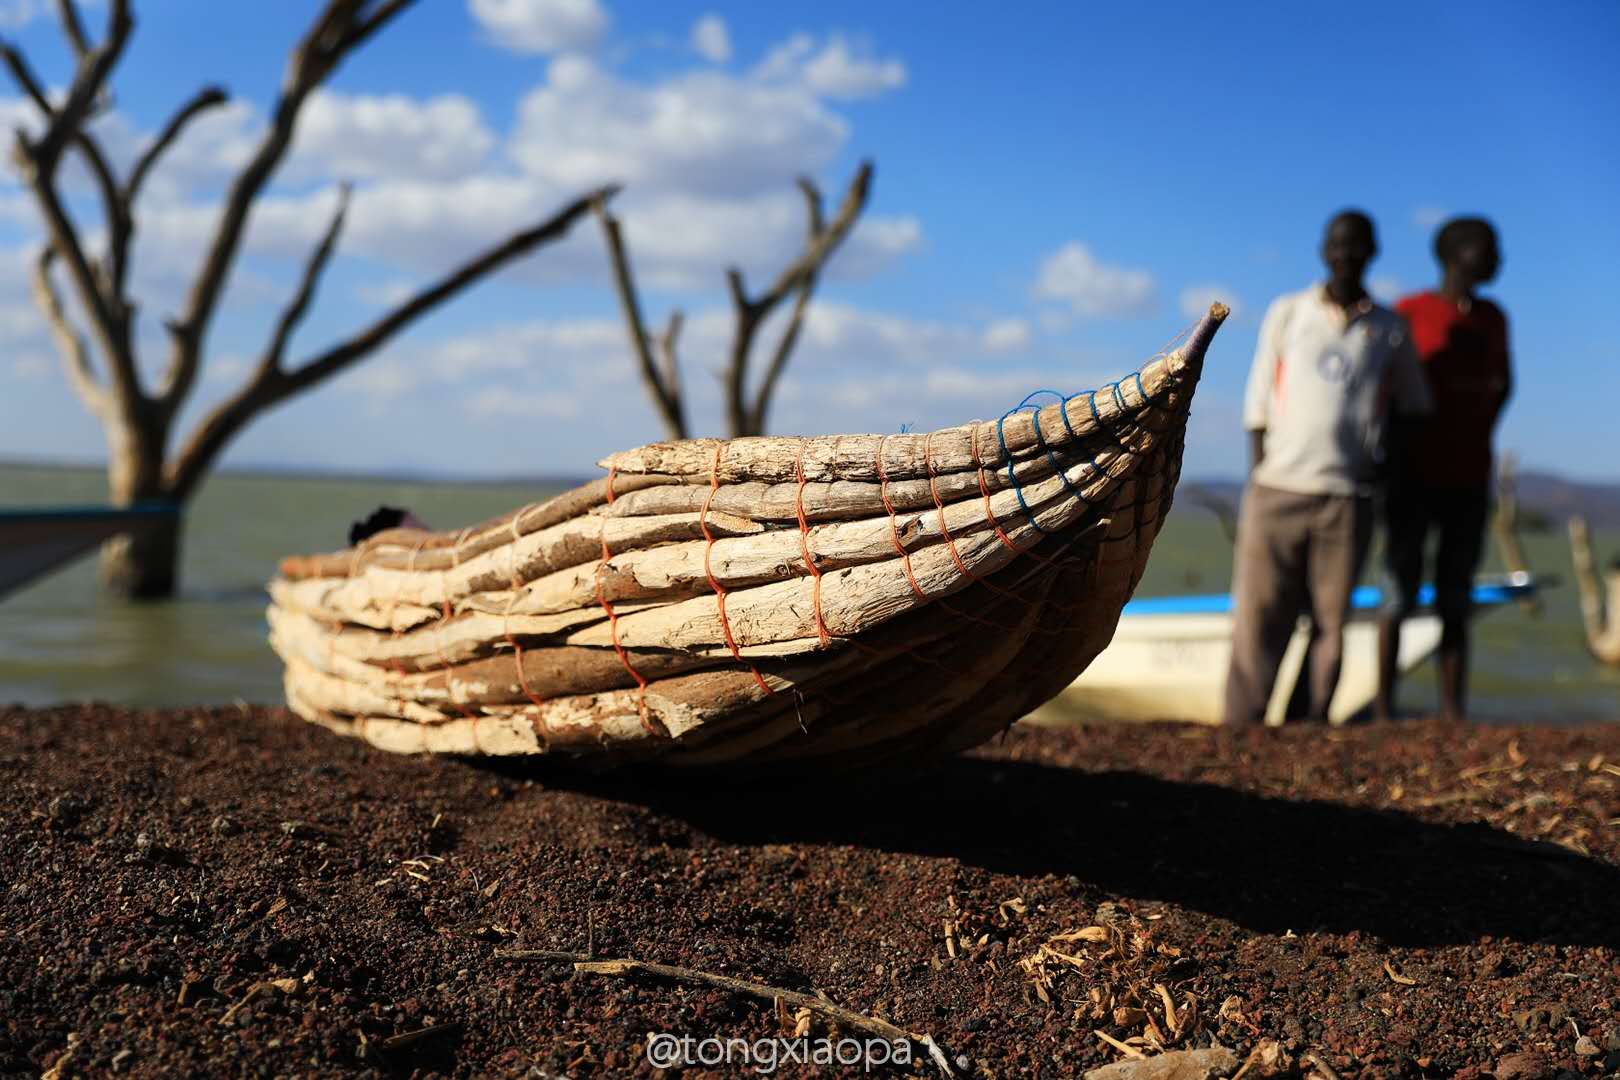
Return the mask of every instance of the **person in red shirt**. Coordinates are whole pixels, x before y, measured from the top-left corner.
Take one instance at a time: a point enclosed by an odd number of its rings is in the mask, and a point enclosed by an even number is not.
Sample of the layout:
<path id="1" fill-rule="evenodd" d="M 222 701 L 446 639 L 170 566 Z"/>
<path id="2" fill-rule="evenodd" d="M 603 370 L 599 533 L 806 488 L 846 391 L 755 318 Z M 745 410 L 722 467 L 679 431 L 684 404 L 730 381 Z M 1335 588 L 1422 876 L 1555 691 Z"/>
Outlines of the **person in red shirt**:
<path id="1" fill-rule="evenodd" d="M 1436 234 L 1434 249 L 1443 271 L 1439 289 L 1405 297 L 1395 305 L 1408 322 L 1430 384 L 1434 405 L 1433 415 L 1393 433 L 1386 493 L 1386 559 L 1392 588 L 1380 625 L 1380 681 L 1373 712 L 1382 720 L 1393 715 L 1400 625 L 1414 607 L 1423 572 L 1425 542 L 1432 531 L 1439 536 L 1434 568 L 1435 606 L 1443 625 L 1439 656 L 1440 711 L 1443 718 L 1460 723 L 1465 715 L 1468 638 L 1473 575 L 1480 560 L 1490 500 L 1493 430 L 1512 388 L 1507 321 L 1500 307 L 1475 293 L 1478 287 L 1495 279 L 1502 262 L 1495 229 L 1483 218 L 1467 217 L 1447 221 Z"/>

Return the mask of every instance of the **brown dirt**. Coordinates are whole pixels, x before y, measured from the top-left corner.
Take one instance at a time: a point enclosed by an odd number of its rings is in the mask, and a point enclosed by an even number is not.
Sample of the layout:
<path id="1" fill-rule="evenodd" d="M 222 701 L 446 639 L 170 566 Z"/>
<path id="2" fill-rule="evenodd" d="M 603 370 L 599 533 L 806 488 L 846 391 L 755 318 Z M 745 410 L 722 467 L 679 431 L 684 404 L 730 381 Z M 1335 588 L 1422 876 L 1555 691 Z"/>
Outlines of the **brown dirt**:
<path id="1" fill-rule="evenodd" d="M 976 1074 L 1069 1076 L 1122 1056 L 1097 1031 L 1144 1052 L 1220 1042 L 1244 1059 L 1266 1038 L 1280 1043 L 1276 1069 L 1307 1071 L 1317 1059 L 1343 1076 L 1597 1076 L 1620 1071 L 1620 728 L 1452 731 L 1432 724 L 1231 734 L 1169 727 L 1018 731 L 1001 744 L 907 777 L 732 788 L 714 780 L 588 779 L 561 772 L 387 756 L 263 709 L 134 712 L 87 706 L 0 712 L 0 1072 L 38 1075 L 72 1049 L 57 1075 L 648 1075 L 646 1033 L 767 1039 L 793 1027 L 791 1011 L 719 990 L 576 973 L 566 964 L 500 960 L 497 950 L 534 947 L 660 961 L 807 991 L 933 1037 Z"/>

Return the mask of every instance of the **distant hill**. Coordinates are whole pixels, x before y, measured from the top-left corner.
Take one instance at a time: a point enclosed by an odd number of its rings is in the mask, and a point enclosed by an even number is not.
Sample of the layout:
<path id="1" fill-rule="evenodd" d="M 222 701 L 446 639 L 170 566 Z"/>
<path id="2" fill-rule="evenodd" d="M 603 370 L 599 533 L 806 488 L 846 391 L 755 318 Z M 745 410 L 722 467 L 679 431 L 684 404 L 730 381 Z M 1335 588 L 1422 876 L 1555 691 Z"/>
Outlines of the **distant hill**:
<path id="1" fill-rule="evenodd" d="M 1584 514 L 1595 529 L 1620 527 L 1620 483 L 1578 481 L 1543 472 L 1527 471 L 1518 474 L 1517 483 L 1520 506 L 1521 527 L 1529 531 L 1562 530 L 1566 519 L 1573 514 Z M 1234 508 L 1241 494 L 1242 482 L 1227 478 L 1192 479 L 1184 479 L 1178 491 L 1178 498 L 1196 503 L 1203 497 L 1229 502 Z"/>

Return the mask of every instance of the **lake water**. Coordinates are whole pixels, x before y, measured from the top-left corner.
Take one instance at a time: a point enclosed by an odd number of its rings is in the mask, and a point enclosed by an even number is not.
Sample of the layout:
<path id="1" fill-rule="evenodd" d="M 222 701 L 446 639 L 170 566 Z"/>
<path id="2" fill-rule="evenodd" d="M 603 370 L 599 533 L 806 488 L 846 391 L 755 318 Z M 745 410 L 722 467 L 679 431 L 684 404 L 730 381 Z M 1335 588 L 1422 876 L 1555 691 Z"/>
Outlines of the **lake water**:
<path id="1" fill-rule="evenodd" d="M 186 516 L 182 598 L 166 604 L 127 605 L 104 600 L 97 590 L 94 555 L 0 601 L 0 701 L 36 704 L 93 699 L 125 704 L 156 705 L 280 701 L 280 666 L 265 642 L 263 585 L 283 554 L 340 549 L 350 523 L 380 504 L 410 507 L 436 528 L 458 527 L 556 493 L 557 487 L 227 475 L 213 477 Z M 1474 714 L 1484 722 L 1572 723 L 1620 720 L 1620 673 L 1596 664 L 1584 651 L 1567 547 L 1559 534 L 1526 537 L 1527 554 L 1537 571 L 1558 575 L 1565 583 L 1547 590 L 1539 618 L 1511 609 L 1494 612 L 1477 625 L 1474 666 Z M 1184 499 L 1178 504 L 1158 541 L 1138 596 L 1227 590 L 1231 549 L 1211 514 Z M 0 506 L 102 503 L 106 494 L 102 474 L 86 470 L 0 467 Z M 1403 703 L 1414 709 L 1433 704 L 1433 678 L 1427 673 L 1411 681 Z M 1599 553 L 1614 551 L 1620 536 L 1595 537 Z"/>

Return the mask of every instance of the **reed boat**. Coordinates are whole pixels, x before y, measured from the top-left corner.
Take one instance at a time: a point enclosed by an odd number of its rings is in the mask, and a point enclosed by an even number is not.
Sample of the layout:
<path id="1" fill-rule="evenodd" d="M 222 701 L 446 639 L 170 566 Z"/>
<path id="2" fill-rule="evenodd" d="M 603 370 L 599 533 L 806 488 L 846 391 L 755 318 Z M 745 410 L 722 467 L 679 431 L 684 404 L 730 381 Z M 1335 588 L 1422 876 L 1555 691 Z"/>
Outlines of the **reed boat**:
<path id="1" fill-rule="evenodd" d="M 287 558 L 270 584 L 270 643 L 284 661 L 287 702 L 299 716 L 391 751 L 495 755 L 569 754 L 605 765 L 653 759 L 670 766 L 867 764 L 958 751 L 994 735 L 1068 686 L 1108 644 L 1174 498 L 1190 406 L 1208 345 L 1228 312 L 1218 304 L 1174 347 L 1122 380 L 1091 392 L 1027 401 L 1000 418 L 927 433 L 688 440 L 647 445 L 605 459 L 606 476 L 555 498 L 458 531 L 388 530 L 342 552 Z"/>
<path id="2" fill-rule="evenodd" d="M 1032 722 L 1053 727 L 1077 723 L 1173 720 L 1217 725 L 1222 720 L 1224 685 L 1231 654 L 1231 599 L 1229 594 L 1136 598 L 1125 605 L 1112 641 L 1072 683 L 1029 717 Z M 1330 723 L 1343 724 L 1371 705 L 1377 691 L 1377 617 L 1385 599 L 1377 586 L 1364 586 L 1353 592 L 1351 617 L 1345 628 L 1341 676 L 1329 710 Z M 1423 586 L 1415 613 L 1403 622 L 1396 664 L 1403 673 L 1412 671 L 1433 656 L 1441 640 L 1441 622 L 1432 609 L 1433 586 Z M 1534 595 L 1539 582 L 1527 571 L 1478 578 L 1473 589 L 1473 612 L 1479 616 Z M 1266 723 L 1283 724 L 1291 695 L 1302 669 L 1309 638 L 1309 624 L 1303 619 L 1290 640 L 1268 708 Z"/>

